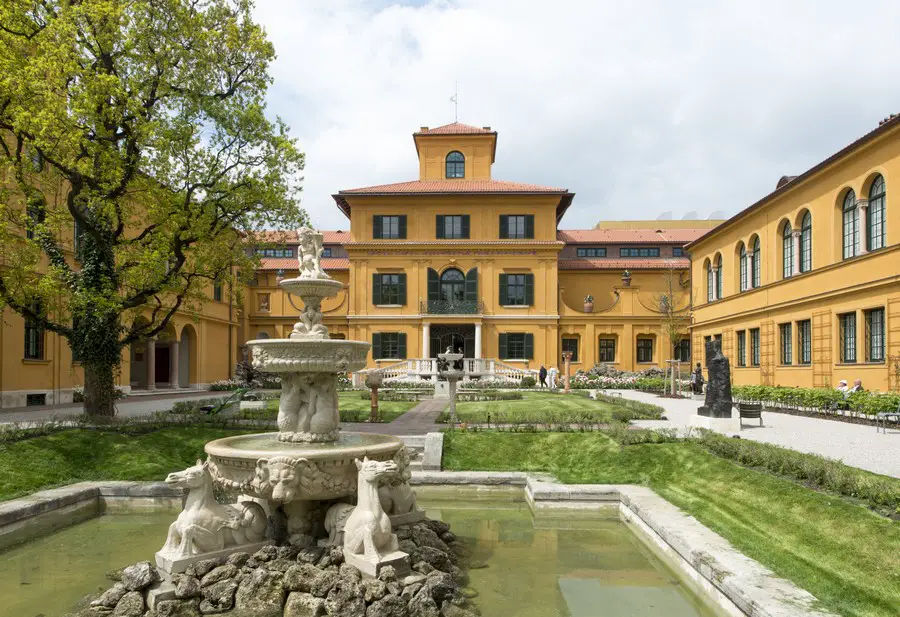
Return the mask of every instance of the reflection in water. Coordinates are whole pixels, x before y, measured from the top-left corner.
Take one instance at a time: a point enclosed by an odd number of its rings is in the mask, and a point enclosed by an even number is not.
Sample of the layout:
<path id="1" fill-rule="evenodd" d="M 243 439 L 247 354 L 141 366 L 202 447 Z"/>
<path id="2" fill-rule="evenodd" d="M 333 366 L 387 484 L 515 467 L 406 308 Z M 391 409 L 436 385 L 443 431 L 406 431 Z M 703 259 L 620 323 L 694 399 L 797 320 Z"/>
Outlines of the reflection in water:
<path id="1" fill-rule="evenodd" d="M 419 500 L 431 516 L 449 522 L 455 535 L 471 547 L 473 564 L 479 567 L 470 571 L 470 586 L 479 594 L 475 601 L 485 617 L 711 617 L 663 565 L 648 552 L 624 525 L 616 521 L 578 518 L 533 519 L 526 505 L 518 503 Z M 173 513 L 106 515 L 0 553 L 0 617 L 53 617 L 66 613 L 86 594 L 108 588 L 112 583 L 104 577 L 106 572 L 142 560 L 151 560 L 162 544 Z"/>

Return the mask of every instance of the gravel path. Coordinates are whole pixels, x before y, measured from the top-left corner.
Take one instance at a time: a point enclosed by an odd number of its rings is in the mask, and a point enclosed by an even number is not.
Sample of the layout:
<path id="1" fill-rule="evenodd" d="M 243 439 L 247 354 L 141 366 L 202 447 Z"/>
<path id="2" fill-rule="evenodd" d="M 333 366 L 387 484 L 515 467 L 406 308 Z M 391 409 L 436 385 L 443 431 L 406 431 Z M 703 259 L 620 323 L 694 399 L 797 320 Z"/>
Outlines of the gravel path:
<path id="1" fill-rule="evenodd" d="M 741 438 L 773 444 L 840 460 L 846 464 L 881 474 L 900 477 L 900 428 L 888 428 L 887 433 L 877 432 L 874 426 L 852 424 L 836 421 L 763 411 L 763 427 L 758 427 L 758 420 L 744 420 Z M 647 427 L 687 428 L 690 417 L 703 402 L 690 399 L 665 399 L 652 394 L 627 390 L 612 391 L 624 397 L 661 406 L 666 410 L 667 421 L 639 421 L 634 423 Z"/>

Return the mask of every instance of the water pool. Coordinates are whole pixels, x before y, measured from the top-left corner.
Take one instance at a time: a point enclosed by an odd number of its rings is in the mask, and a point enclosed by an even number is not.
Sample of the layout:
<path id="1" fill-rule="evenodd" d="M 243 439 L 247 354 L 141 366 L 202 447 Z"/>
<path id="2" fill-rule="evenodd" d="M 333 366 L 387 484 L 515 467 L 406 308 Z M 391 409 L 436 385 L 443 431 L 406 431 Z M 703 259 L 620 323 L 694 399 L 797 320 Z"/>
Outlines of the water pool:
<path id="1" fill-rule="evenodd" d="M 479 593 L 475 601 L 485 617 L 659 617 L 713 617 L 717 615 L 680 583 L 677 576 L 619 520 L 568 514 L 535 518 L 525 503 L 511 501 L 478 501 L 421 499 L 430 516 L 448 522 L 457 536 L 472 547 L 474 562 L 485 566 L 470 571 L 470 587 Z M 57 617 L 69 611 L 86 594 L 109 587 L 105 572 L 142 560 L 150 560 L 163 541 L 173 512 L 146 514 L 107 514 L 0 553 L 0 617 Z"/>

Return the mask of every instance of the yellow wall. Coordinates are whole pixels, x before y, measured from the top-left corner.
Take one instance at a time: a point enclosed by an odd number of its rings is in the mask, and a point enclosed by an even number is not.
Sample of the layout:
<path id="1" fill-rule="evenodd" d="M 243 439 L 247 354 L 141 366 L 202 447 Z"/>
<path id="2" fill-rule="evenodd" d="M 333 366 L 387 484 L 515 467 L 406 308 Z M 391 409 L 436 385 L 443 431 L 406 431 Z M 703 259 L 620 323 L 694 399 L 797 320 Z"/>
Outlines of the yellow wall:
<path id="1" fill-rule="evenodd" d="M 443 135 L 416 136 L 416 143 L 419 157 L 420 175 L 420 180 L 441 180 L 446 179 L 445 173 L 446 169 L 445 164 L 447 154 L 454 151 L 462 153 L 465 157 L 465 179 L 472 180 L 491 180 L 491 167 L 493 160 L 493 151 L 496 141 L 496 136 L 489 134 L 481 135 Z"/>
<path id="2" fill-rule="evenodd" d="M 691 248 L 694 307 L 693 349 L 699 353 L 704 336 L 723 334 L 723 349 L 735 354 L 735 331 L 759 327 L 761 331 L 761 367 L 734 368 L 735 383 L 831 387 L 841 379 L 862 379 L 865 388 L 881 390 L 899 387 L 889 356 L 900 356 L 900 208 L 895 207 L 893 193 L 900 181 L 900 129 L 895 128 L 843 157 L 754 210 L 740 214 L 715 234 L 705 236 Z M 842 256 L 842 202 L 848 188 L 853 189 L 858 198 L 867 198 L 869 186 L 877 173 L 883 176 L 886 186 L 886 248 L 848 259 Z M 806 210 L 812 215 L 812 271 L 784 277 L 782 255 L 782 230 L 786 220 L 797 231 Z M 885 362 L 865 363 L 866 336 L 862 310 L 885 308 Z M 761 250 L 760 288 L 740 292 L 739 242 L 748 245 L 758 236 Z M 839 313 L 857 312 L 857 363 L 841 364 L 839 360 Z M 723 267 L 723 298 L 708 303 L 706 263 L 721 254 Z M 796 321 L 812 319 L 812 366 L 796 366 L 799 355 Z M 793 365 L 780 367 L 779 323 L 793 323 Z"/>

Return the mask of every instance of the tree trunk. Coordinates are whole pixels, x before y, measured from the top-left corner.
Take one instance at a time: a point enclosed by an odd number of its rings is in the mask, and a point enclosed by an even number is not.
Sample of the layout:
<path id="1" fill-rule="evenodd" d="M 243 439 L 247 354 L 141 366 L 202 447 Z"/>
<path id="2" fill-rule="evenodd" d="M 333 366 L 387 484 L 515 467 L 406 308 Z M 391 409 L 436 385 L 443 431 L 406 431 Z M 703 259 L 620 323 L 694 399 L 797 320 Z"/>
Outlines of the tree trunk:
<path id="1" fill-rule="evenodd" d="M 111 365 L 100 365 L 91 363 L 83 365 L 84 369 L 84 414 L 93 417 L 105 417 L 110 418 L 115 415 L 115 389 L 113 369 Z"/>

